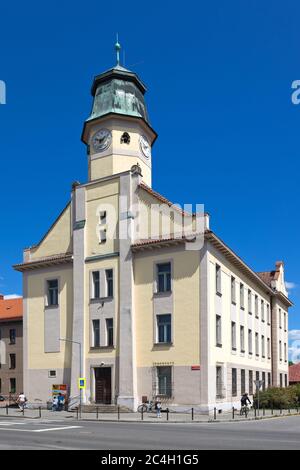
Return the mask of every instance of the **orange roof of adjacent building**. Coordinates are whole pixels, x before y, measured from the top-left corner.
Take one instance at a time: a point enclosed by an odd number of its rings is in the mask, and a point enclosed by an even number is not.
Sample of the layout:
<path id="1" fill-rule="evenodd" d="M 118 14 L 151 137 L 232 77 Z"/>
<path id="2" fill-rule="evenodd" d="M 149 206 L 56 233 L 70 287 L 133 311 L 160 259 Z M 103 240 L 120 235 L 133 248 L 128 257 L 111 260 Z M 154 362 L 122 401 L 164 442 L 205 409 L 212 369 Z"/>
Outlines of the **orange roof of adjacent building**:
<path id="1" fill-rule="evenodd" d="M 5 299 L 3 295 L 0 295 L 0 321 L 7 320 L 12 320 L 21 319 L 23 316 L 23 301 L 22 297 L 18 298 L 9 299 Z"/>
<path id="2" fill-rule="evenodd" d="M 290 366 L 289 367 L 289 382 L 291 383 L 300 382 L 300 363 L 296 364 L 294 364 Z"/>

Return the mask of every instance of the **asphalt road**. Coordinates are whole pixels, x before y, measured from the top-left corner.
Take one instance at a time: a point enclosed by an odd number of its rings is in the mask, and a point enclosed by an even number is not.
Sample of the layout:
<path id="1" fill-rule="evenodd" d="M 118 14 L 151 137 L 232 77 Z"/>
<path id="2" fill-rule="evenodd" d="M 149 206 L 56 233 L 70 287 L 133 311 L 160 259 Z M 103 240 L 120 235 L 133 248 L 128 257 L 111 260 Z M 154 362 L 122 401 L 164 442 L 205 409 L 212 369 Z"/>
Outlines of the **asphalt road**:
<path id="1" fill-rule="evenodd" d="M 281 449 L 300 449 L 300 416 L 284 418 L 276 418 L 260 421 L 233 423 L 203 423 L 199 424 L 191 423 L 187 424 L 155 423 L 109 423 L 68 420 L 61 421 L 48 420 L 10 419 L 0 418 L 0 450 L 9 449 L 25 449 L 72 450 L 79 449 L 90 450 L 139 449 L 143 450 L 172 449 Z"/>

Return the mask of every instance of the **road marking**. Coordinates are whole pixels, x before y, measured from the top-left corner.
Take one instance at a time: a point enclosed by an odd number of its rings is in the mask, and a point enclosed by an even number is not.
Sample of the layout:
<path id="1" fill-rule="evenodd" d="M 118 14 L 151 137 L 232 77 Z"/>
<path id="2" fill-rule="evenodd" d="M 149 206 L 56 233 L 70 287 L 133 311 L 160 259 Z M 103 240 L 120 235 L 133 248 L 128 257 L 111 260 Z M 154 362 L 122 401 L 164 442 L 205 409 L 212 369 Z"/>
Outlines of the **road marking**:
<path id="1" fill-rule="evenodd" d="M 50 428 L 34 430 L 31 432 L 42 432 L 55 431 L 59 431 L 63 430 L 72 429 L 80 428 L 83 426 L 66 426 L 64 427 Z"/>
<path id="2" fill-rule="evenodd" d="M 23 425 L 26 423 L 24 422 L 10 422 L 12 421 L 6 422 L 0 421 L 0 426 L 8 426 L 19 425 Z"/>

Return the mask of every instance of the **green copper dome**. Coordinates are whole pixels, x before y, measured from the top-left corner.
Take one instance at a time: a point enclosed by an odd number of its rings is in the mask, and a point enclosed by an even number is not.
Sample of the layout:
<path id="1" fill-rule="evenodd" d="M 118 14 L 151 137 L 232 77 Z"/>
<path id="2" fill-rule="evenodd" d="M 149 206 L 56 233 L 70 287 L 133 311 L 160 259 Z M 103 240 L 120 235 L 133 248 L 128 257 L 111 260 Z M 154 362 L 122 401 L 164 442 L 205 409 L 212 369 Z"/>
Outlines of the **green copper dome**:
<path id="1" fill-rule="evenodd" d="M 110 113 L 113 113 L 141 118 L 145 120 L 149 125 L 149 119 L 145 102 L 144 95 L 146 88 L 139 78 L 136 74 L 119 65 L 95 77 L 91 91 L 94 98 L 93 106 L 91 114 L 87 122 L 103 116 Z"/>

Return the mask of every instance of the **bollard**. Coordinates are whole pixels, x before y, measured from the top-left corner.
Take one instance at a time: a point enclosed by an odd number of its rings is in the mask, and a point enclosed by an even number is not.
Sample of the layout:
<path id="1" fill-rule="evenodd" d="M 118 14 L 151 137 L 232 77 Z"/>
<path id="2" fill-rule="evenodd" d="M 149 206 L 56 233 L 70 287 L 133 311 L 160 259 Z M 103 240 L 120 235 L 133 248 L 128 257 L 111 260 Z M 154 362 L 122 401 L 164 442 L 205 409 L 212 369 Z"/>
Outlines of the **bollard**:
<path id="1" fill-rule="evenodd" d="M 280 414 L 282 414 L 282 405 L 280 405 Z"/>
<path id="2" fill-rule="evenodd" d="M 8 405 L 6 405 L 6 415 L 8 415 Z"/>
<path id="3" fill-rule="evenodd" d="M 39 418 L 41 418 L 41 407 L 39 407 Z"/>
<path id="4" fill-rule="evenodd" d="M 25 409 L 25 406 L 23 406 L 22 409 L 22 414 L 24 418 Z"/>
<path id="5" fill-rule="evenodd" d="M 215 406 L 214 409 L 214 420 L 216 420 L 216 411 L 217 411 Z"/>
<path id="6" fill-rule="evenodd" d="M 118 406 L 118 421 L 120 421 L 120 406 Z"/>
<path id="7" fill-rule="evenodd" d="M 79 408 L 77 405 L 76 409 L 77 421 L 79 418 Z"/>
<path id="8" fill-rule="evenodd" d="M 144 411 L 142 407 L 141 415 L 141 419 L 143 422 L 144 418 Z"/>
<path id="9" fill-rule="evenodd" d="M 272 416 L 274 413 L 274 406 L 272 403 L 271 412 Z"/>
<path id="10" fill-rule="evenodd" d="M 236 408 L 232 407 L 232 418 L 234 421 L 235 417 L 235 409 Z"/>
<path id="11" fill-rule="evenodd" d="M 254 415 L 256 419 L 256 406 L 254 406 Z"/>
<path id="12" fill-rule="evenodd" d="M 265 416 L 265 406 L 263 409 L 263 416 Z"/>
<path id="13" fill-rule="evenodd" d="M 100 408 L 96 407 L 96 418 L 98 421 L 99 413 L 99 409 Z"/>
<path id="14" fill-rule="evenodd" d="M 167 415 L 167 421 L 169 421 L 169 411 L 168 407 L 166 411 Z"/>
<path id="15" fill-rule="evenodd" d="M 194 420 L 194 408 L 191 409 L 192 415 L 191 413 L 192 419 L 193 422 Z"/>

